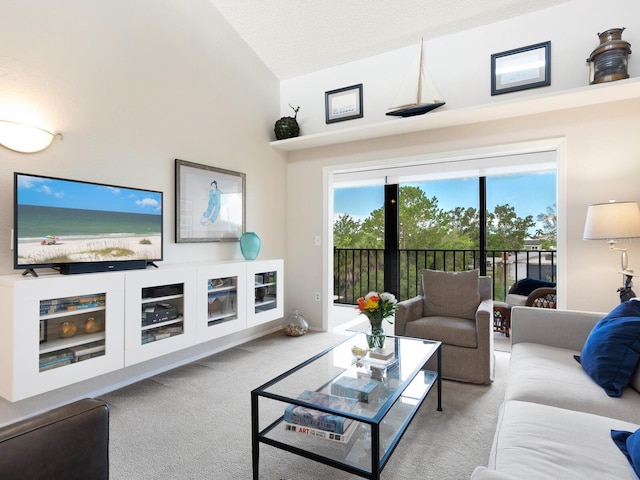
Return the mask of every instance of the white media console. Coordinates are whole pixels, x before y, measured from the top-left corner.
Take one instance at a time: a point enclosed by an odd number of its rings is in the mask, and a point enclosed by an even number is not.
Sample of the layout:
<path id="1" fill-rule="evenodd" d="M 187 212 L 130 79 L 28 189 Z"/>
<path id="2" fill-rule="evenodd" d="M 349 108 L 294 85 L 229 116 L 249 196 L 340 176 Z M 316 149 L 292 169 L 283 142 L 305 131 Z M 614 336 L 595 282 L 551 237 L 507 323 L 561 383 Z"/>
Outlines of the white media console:
<path id="1" fill-rule="evenodd" d="M 143 270 L 72 275 L 53 274 L 36 277 L 16 275 L 0 276 L 0 299 L 4 308 L 0 323 L 0 396 L 13 402 L 96 377 L 278 319 L 283 317 L 283 259 L 180 265 L 169 265 Z"/>

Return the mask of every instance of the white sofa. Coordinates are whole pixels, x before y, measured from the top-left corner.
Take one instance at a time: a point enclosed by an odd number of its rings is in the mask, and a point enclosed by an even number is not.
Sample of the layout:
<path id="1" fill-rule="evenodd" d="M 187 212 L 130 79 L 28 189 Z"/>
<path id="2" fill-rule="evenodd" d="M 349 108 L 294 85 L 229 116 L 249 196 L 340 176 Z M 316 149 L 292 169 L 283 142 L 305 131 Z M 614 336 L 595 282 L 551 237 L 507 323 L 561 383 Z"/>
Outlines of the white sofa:
<path id="1" fill-rule="evenodd" d="M 633 469 L 611 438 L 611 429 L 635 432 L 640 426 L 640 374 L 637 369 L 630 386 L 625 389 L 621 397 L 611 397 L 587 375 L 574 356 L 581 353 L 582 347 L 593 327 L 606 314 L 598 313 L 518 307 L 512 309 L 512 350 L 505 399 L 501 409 L 487 468 L 479 466 L 473 473 L 472 480 L 491 479 L 524 479 L 528 480 L 547 479 L 638 479 Z"/>

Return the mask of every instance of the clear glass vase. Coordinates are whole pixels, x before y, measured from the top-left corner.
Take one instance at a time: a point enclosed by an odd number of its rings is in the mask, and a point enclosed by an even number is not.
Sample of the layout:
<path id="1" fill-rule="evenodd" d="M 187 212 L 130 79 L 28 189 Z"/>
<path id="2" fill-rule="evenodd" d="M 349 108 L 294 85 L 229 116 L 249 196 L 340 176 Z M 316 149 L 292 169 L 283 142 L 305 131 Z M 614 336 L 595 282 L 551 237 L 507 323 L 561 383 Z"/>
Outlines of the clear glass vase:
<path id="1" fill-rule="evenodd" d="M 300 313 L 298 309 L 294 309 L 292 314 L 287 317 L 284 322 L 283 327 L 287 336 L 301 336 L 305 334 L 308 330 L 308 323 Z"/>
<path id="2" fill-rule="evenodd" d="M 366 333 L 367 343 L 370 349 L 380 349 L 384 348 L 386 338 L 386 334 L 382 328 L 370 328 Z"/>

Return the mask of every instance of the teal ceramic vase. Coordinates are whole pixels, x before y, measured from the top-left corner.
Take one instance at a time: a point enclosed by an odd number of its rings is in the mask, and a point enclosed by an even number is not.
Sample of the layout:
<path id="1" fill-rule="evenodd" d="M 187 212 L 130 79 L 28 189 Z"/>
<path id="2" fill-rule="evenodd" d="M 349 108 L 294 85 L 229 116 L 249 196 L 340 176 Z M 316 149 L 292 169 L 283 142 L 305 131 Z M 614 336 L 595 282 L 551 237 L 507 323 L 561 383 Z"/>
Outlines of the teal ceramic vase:
<path id="1" fill-rule="evenodd" d="M 256 233 L 252 232 L 245 232 L 240 238 L 240 246 L 243 257 L 247 260 L 255 260 L 260 250 L 261 242 L 259 237 Z"/>

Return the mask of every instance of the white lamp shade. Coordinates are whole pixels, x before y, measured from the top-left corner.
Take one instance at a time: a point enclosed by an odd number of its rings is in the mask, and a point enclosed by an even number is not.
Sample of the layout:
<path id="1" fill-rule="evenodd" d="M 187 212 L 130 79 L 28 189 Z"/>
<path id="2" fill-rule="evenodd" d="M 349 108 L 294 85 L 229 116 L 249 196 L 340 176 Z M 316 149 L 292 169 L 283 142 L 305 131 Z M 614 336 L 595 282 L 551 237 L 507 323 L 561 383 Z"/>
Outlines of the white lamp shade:
<path id="1" fill-rule="evenodd" d="M 640 238 L 640 209 L 637 202 L 633 201 L 627 202 L 614 202 L 589 205 L 583 235 L 583 239 L 588 240 L 617 240 L 635 238 Z"/>
<path id="2" fill-rule="evenodd" d="M 16 122 L 5 120 L 0 120 L 0 144 L 13 151 L 24 153 L 33 153 L 43 150 L 49 146 L 57 134 L 40 128 Z"/>

